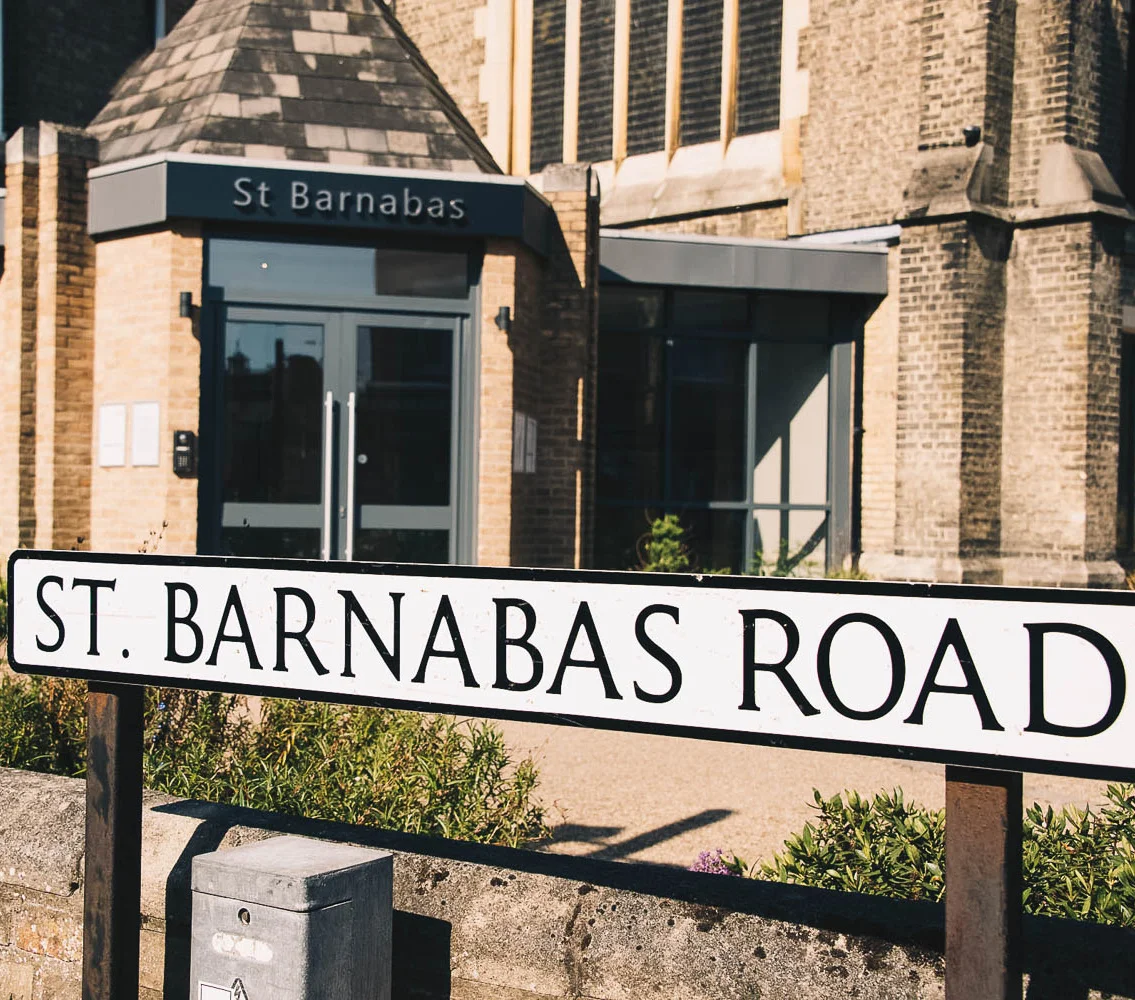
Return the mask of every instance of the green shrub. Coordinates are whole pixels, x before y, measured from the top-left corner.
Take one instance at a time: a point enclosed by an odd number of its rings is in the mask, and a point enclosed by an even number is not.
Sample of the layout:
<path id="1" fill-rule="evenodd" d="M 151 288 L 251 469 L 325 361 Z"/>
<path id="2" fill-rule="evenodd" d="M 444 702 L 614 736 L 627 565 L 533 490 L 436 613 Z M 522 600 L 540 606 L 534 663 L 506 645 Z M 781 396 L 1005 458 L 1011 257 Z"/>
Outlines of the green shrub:
<path id="1" fill-rule="evenodd" d="M 513 762 L 498 730 L 490 724 L 383 709 L 359 708 L 298 701 L 264 700 L 260 722 L 254 725 L 235 696 L 148 688 L 146 697 L 144 769 L 147 786 L 170 794 L 310 817 L 513 846 L 546 836 L 543 809 L 532 800 L 538 776 L 531 758 Z M 34 678 L 0 681 L 0 765 L 80 776 L 84 770 L 85 711 L 84 686 L 76 682 Z"/>
<path id="2" fill-rule="evenodd" d="M 8 606 L 6 584 L 6 579 L 0 570 L 0 642 L 6 640 L 7 632 L 7 616 Z"/>
<path id="3" fill-rule="evenodd" d="M 649 534 L 645 537 L 640 569 L 647 572 L 672 573 L 688 572 L 691 567 L 690 551 L 684 540 L 685 531 L 677 515 L 671 514 L 652 520 Z"/>
<path id="4" fill-rule="evenodd" d="M 721 858 L 721 863 L 729 872 L 774 881 L 900 898 L 941 900 L 945 887 L 945 812 L 905 803 L 901 790 L 868 798 L 849 791 L 826 800 L 814 789 L 816 819 L 786 841 L 783 850 L 767 862 L 751 865 L 734 855 Z M 1135 786 L 1108 785 L 1105 804 L 1098 810 L 1031 806 L 1023 816 L 1022 841 L 1023 902 L 1026 913 L 1135 927 Z"/>

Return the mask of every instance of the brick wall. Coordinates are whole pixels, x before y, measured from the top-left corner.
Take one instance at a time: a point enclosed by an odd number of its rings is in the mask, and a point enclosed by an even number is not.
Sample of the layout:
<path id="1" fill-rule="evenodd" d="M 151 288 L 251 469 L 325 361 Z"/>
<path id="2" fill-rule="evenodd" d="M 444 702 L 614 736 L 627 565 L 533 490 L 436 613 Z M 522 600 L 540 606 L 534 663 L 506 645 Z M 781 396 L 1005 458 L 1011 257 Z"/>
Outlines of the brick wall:
<path id="1" fill-rule="evenodd" d="M 919 98 L 911 70 L 919 61 L 921 0 L 812 0 L 809 26 L 802 32 L 800 62 L 809 73 L 809 104 L 801 131 L 802 174 L 804 185 L 804 232 L 814 232 L 893 222 L 902 203 L 902 194 L 918 144 Z"/>
<path id="2" fill-rule="evenodd" d="M 647 222 L 626 227 L 645 232 L 668 232 L 697 235 L 707 235 L 727 237 L 741 237 L 772 240 L 786 238 L 788 234 L 788 207 L 785 202 L 766 206 L 758 206 L 726 212 Z"/>
<path id="3" fill-rule="evenodd" d="M 4 271 L 0 283 L 0 354 L 6 361 L 0 368 L 0 467 L 8 471 L 0 477 L 0 557 L 22 545 L 32 545 L 35 527 L 34 492 L 35 447 L 35 356 L 38 258 L 39 244 L 36 228 L 39 205 L 39 147 L 38 128 L 20 130 L 7 144 Z"/>
<path id="4" fill-rule="evenodd" d="M 488 124 L 486 105 L 482 102 L 480 90 L 481 69 L 485 59 L 485 42 L 481 34 L 478 12 L 486 8 L 486 0 L 446 0 L 445 4 L 433 0 L 396 0 L 388 5 L 458 106 L 480 136 L 486 136 Z"/>
<path id="5" fill-rule="evenodd" d="M 588 191 L 592 175 L 587 167 L 552 167 L 545 178 L 545 193 L 555 209 L 558 226 L 548 258 L 542 259 L 508 241 L 489 240 L 482 270 L 479 472 L 477 560 L 483 565 L 580 566 L 590 563 L 590 526 L 593 485 L 598 217 L 597 199 Z M 513 471 L 513 422 L 516 411 L 537 420 L 536 472 Z M 513 321 L 509 332 L 500 331 L 495 319 L 501 306 L 509 307 Z"/>
<path id="6" fill-rule="evenodd" d="M 126 467 L 100 468 L 92 455 L 91 548 L 103 551 L 155 551 L 189 554 L 196 552 L 197 516 L 197 479 L 179 479 L 172 471 L 172 430 L 199 428 L 200 346 L 194 320 L 179 317 L 179 292 L 190 291 L 196 304 L 201 302 L 203 240 L 193 228 L 179 230 L 155 232 L 104 241 L 97 246 L 94 376 L 94 422 L 102 403 L 125 403 L 137 402 L 160 403 L 159 464 L 155 467 L 130 467 L 129 428 Z"/>
<path id="7" fill-rule="evenodd" d="M 41 548 L 88 548 L 90 535 L 90 491 L 93 336 L 94 246 L 87 234 L 87 171 L 97 160 L 97 145 L 80 130 L 45 124 L 40 126 L 40 172 L 38 220 L 39 262 L 35 356 L 35 546 Z"/>
<path id="8" fill-rule="evenodd" d="M 888 295 L 865 322 L 860 363 L 862 367 L 862 452 L 860 482 L 861 523 L 860 544 L 863 550 L 871 552 L 893 552 L 895 545 L 897 404 L 900 266 L 901 252 L 898 246 L 890 248 L 888 263 Z"/>

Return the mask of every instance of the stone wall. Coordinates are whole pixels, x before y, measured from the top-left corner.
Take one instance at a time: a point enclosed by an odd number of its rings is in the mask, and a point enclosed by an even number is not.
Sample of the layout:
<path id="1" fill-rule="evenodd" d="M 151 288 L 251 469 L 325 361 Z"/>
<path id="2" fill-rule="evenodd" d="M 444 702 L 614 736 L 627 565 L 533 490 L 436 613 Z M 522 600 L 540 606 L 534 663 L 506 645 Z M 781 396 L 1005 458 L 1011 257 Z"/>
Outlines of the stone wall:
<path id="1" fill-rule="evenodd" d="M 187 1000 L 191 857 L 284 833 L 323 838 L 391 850 L 395 855 L 393 1000 L 529 1000 L 576 997 L 623 1000 L 654 996 L 706 1000 L 829 1000 L 834 996 L 894 1000 L 932 1000 L 943 997 L 942 907 L 707 875 L 647 865 L 597 861 L 475 845 L 285 817 L 146 794 L 143 821 L 141 967 L 141 1000 Z M 81 976 L 84 785 L 78 780 L 0 769 L 0 994 L 16 1000 L 78 1000 Z M 1135 998 L 1135 975 L 1129 959 L 1135 932 L 1065 921 L 1027 918 L 1024 938 L 1029 1000 L 1095 1000 L 1103 996 Z"/>

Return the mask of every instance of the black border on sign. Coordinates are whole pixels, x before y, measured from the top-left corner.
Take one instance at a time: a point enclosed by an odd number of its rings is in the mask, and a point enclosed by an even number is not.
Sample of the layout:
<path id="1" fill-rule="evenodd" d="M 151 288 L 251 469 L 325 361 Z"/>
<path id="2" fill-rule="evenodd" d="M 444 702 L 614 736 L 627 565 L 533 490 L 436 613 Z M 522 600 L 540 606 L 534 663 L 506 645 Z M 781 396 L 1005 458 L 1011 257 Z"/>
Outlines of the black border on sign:
<path id="1" fill-rule="evenodd" d="M 372 575 L 659 586 L 697 589 L 850 594 L 918 598 L 1135 607 L 1135 591 L 1009 587 L 1005 586 L 712 575 L 660 574 L 631 571 L 576 570 L 422 564 L 381 563 L 219 556 L 191 556 L 81 552 L 62 550 L 15 550 L 9 558 L 7 577 L 9 601 L 9 662 L 18 672 L 138 685 L 163 686 L 387 708 L 658 735 L 710 741 L 814 751 L 1085 778 L 1135 782 L 1135 764 L 1129 768 L 855 741 L 742 732 L 676 725 L 407 700 L 340 695 L 305 689 L 265 692 L 263 685 L 198 682 L 113 671 L 95 671 L 22 663 L 13 658 L 16 621 L 11 604 L 15 563 L 25 560 L 44 560 L 112 565 L 151 565 L 250 568 L 344 575 Z"/>

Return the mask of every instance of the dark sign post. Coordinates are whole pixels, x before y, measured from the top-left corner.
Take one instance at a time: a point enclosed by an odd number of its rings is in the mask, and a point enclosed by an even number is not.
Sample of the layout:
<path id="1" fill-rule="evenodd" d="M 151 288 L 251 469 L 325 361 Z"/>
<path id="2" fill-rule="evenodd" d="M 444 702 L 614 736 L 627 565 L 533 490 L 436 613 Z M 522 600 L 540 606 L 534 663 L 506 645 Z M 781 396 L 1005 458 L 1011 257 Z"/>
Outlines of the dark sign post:
<path id="1" fill-rule="evenodd" d="M 87 779 L 84 898 L 83 1000 L 105 1000 L 138 996 L 142 822 L 142 769 L 143 687 L 90 681 L 88 687 Z"/>
<path id="2" fill-rule="evenodd" d="M 947 839 L 946 985 L 948 1000 L 1021 1000 L 1021 771 L 1128 780 L 1135 778 L 1135 709 L 1126 704 L 1127 664 L 1135 662 L 1134 593 L 807 580 L 20 551 L 9 560 L 10 660 L 19 671 L 86 678 L 90 689 L 84 997 L 91 1000 L 137 995 L 141 786 L 141 685 L 154 684 L 498 717 L 945 763 L 949 831 Z"/>

